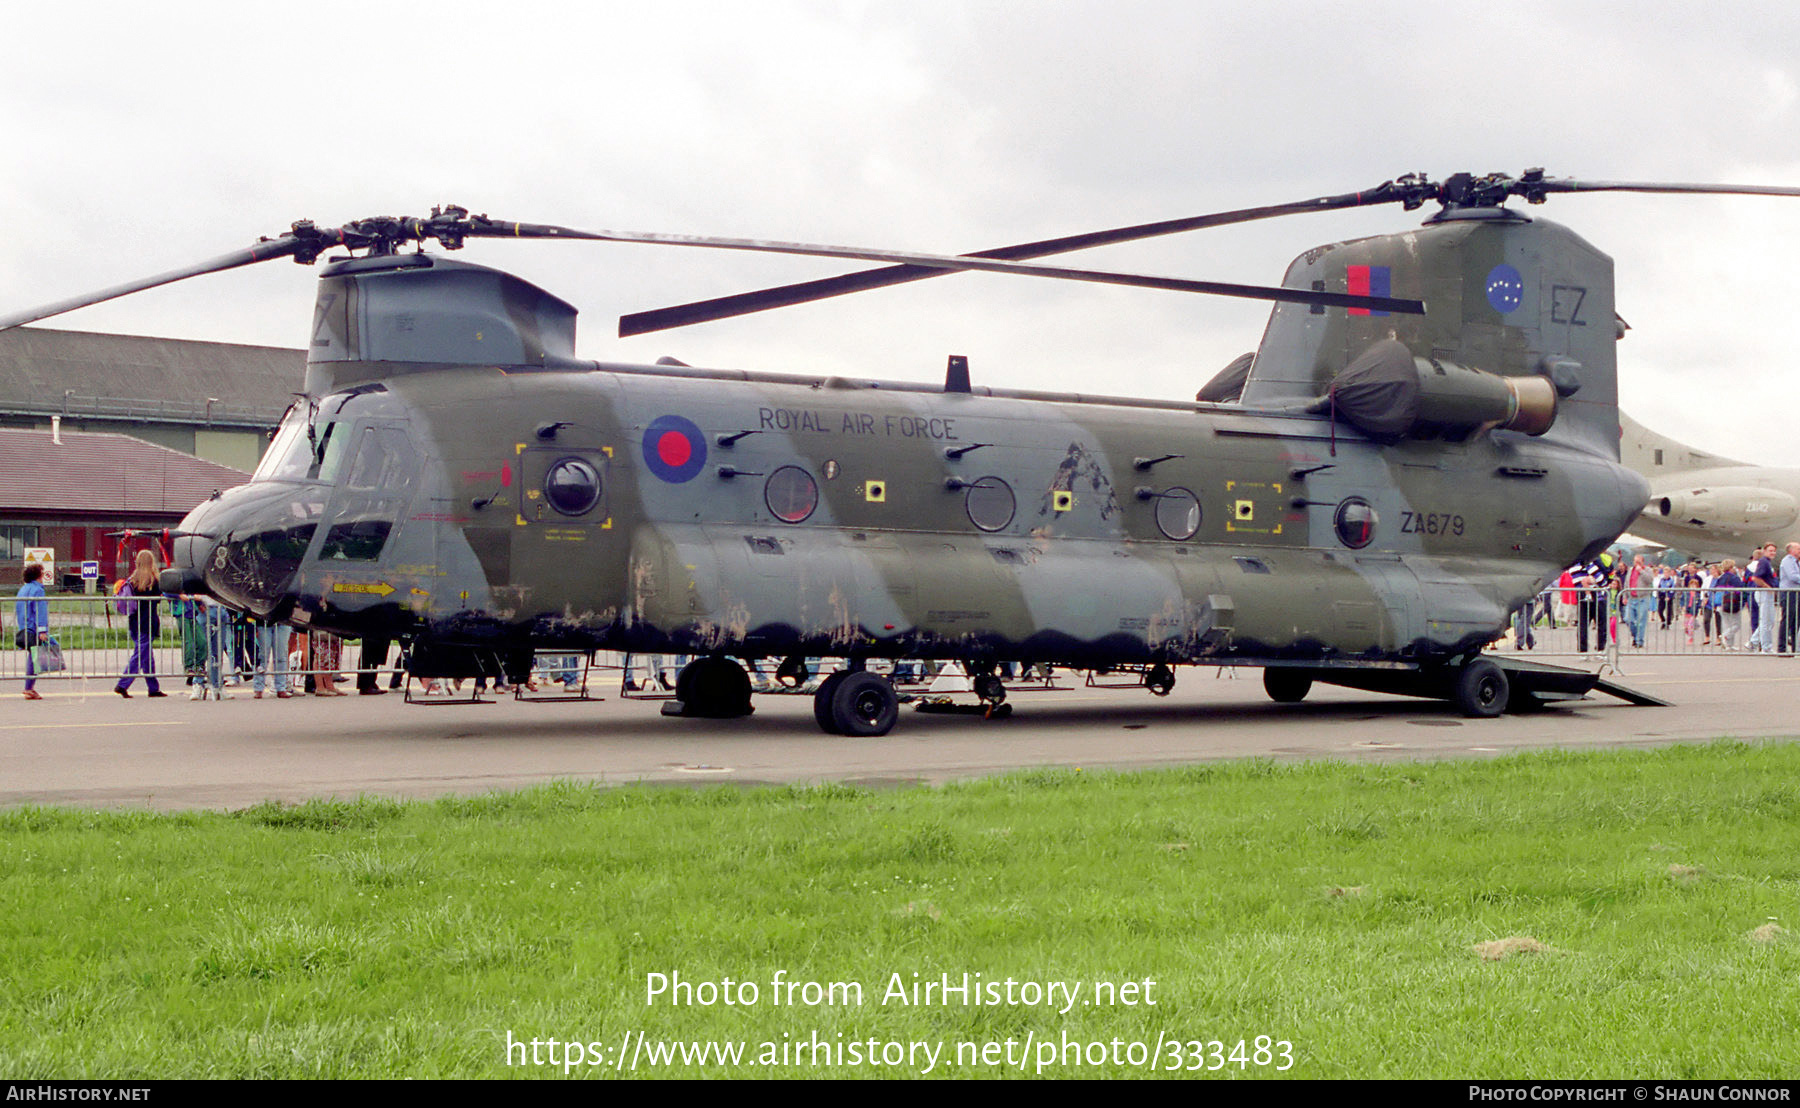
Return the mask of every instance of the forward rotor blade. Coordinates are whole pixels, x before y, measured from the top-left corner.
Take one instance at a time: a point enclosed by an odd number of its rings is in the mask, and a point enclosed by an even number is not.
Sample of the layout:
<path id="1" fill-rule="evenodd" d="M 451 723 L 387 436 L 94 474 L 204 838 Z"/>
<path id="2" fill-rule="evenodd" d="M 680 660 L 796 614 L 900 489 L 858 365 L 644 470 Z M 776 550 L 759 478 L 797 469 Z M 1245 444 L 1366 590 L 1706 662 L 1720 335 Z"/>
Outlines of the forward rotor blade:
<path id="1" fill-rule="evenodd" d="M 138 292 L 202 275 L 226 270 L 294 254 L 299 248 L 299 241 L 290 235 L 261 242 L 247 249 L 237 251 L 179 269 L 0 317 L 0 331 L 9 329 Z"/>
<path id="2" fill-rule="evenodd" d="M 1545 179 L 1542 183 L 1544 192 L 1572 193 L 1609 191 L 1647 193 L 1751 195 L 1800 197 L 1800 187 L 1753 185 L 1682 183 L 1617 182 Z"/>
<path id="3" fill-rule="evenodd" d="M 855 292 L 903 284 L 940 275 L 946 270 L 915 265 L 900 265 L 764 289 L 621 316 L 619 334 L 624 337 L 759 312 Z M 1328 211 L 1408 199 L 1393 181 L 1370 190 L 1135 225 L 1002 247 L 963 256 L 968 258 L 1023 260 L 1184 232 L 1309 212 Z"/>
<path id="4" fill-rule="evenodd" d="M 1423 303 L 1413 300 L 1194 280 L 1072 268 L 970 256 L 951 256 L 889 250 L 776 241 L 650 233 L 582 230 L 539 224 L 488 224 L 484 222 L 469 227 L 470 237 L 557 238 L 683 246 L 900 263 L 933 271 L 975 270 L 1281 302 L 1376 310 L 1408 314 L 1423 314 Z"/>

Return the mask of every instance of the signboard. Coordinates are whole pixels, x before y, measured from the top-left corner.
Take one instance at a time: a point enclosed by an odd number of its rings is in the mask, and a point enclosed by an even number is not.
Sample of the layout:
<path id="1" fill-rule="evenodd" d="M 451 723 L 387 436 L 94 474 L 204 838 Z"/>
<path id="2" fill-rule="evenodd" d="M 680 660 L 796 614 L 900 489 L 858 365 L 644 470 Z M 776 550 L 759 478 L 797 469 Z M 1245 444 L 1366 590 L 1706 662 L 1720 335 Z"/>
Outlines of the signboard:
<path id="1" fill-rule="evenodd" d="M 54 580 L 55 561 L 53 548 L 43 547 L 25 547 L 23 563 L 25 567 L 36 564 L 43 566 L 45 582 Z"/>
<path id="2" fill-rule="evenodd" d="M 98 580 L 100 575 L 99 561 L 82 561 L 80 576 L 85 580 Z"/>

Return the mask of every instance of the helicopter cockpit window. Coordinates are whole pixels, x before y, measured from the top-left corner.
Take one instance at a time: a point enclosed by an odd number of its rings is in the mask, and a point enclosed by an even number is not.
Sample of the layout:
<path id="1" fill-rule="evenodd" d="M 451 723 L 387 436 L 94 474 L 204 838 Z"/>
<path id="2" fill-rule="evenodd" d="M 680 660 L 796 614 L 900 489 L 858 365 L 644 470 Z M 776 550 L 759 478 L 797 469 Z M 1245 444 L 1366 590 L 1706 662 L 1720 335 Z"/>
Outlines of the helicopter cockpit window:
<path id="1" fill-rule="evenodd" d="M 1334 525 L 1337 536 L 1344 545 L 1351 549 L 1360 549 L 1367 546 L 1373 540 L 1378 522 L 1378 515 L 1371 505 L 1361 498 L 1352 497 L 1340 502 L 1334 517 Z"/>
<path id="2" fill-rule="evenodd" d="M 1198 499 L 1194 493 L 1186 488 L 1170 488 L 1157 496 L 1155 517 L 1158 528 L 1168 538 L 1179 541 L 1191 538 L 1199 529 L 1202 517 L 1202 510 Z"/>
<path id="3" fill-rule="evenodd" d="M 559 513 L 573 516 L 588 513 L 599 503 L 602 492 L 602 477 L 593 465 L 582 458 L 570 457 L 557 460 L 551 465 L 544 479 L 543 491 L 546 501 Z"/>
<path id="4" fill-rule="evenodd" d="M 788 523 L 804 522 L 813 512 L 818 505 L 818 485 L 809 472 L 797 466 L 783 466 L 770 475 L 765 485 L 765 503 L 776 518 Z"/>
<path id="5" fill-rule="evenodd" d="M 364 561 L 378 560 L 404 508 L 417 468 L 416 453 L 403 429 L 395 427 L 364 427 L 355 437 L 347 420 L 328 425 L 320 442 L 325 447 L 318 471 L 320 477 L 348 466 L 344 482 L 334 495 L 327 534 L 318 556 L 323 560 Z M 343 462 L 349 451 L 344 444 L 354 439 L 357 444 L 352 461 Z"/>
<path id="6" fill-rule="evenodd" d="M 315 402 L 298 402 L 291 406 L 255 473 L 254 480 L 315 481 L 334 483 L 346 452 L 354 440 L 350 423 L 341 417 L 344 407 L 352 400 L 370 390 L 361 390 Z"/>
<path id="7" fill-rule="evenodd" d="M 308 479 L 334 484 L 352 438 L 351 425 L 342 421 L 334 421 L 323 425 L 316 433 L 312 451 L 311 462 L 306 474 Z"/>
<path id="8" fill-rule="evenodd" d="M 364 431 L 346 482 L 347 488 L 363 490 L 382 490 L 391 494 L 403 492 L 409 487 L 417 467 L 415 454 L 405 432 L 394 428 L 374 427 Z"/>
<path id="9" fill-rule="evenodd" d="M 981 530 L 991 532 L 1003 530 L 1011 523 L 1015 513 L 1016 503 L 1012 489 L 998 477 L 986 476 L 968 486 L 965 496 L 965 505 L 968 517 Z"/>
<path id="10" fill-rule="evenodd" d="M 320 553 L 322 560 L 373 561 L 378 559 L 392 529 L 392 521 L 387 519 L 351 518 L 334 522 Z"/>
<path id="11" fill-rule="evenodd" d="M 295 405 L 289 411 L 262 458 L 253 476 L 253 480 L 302 480 L 310 465 L 310 450 L 307 437 L 308 413 L 305 405 Z"/>

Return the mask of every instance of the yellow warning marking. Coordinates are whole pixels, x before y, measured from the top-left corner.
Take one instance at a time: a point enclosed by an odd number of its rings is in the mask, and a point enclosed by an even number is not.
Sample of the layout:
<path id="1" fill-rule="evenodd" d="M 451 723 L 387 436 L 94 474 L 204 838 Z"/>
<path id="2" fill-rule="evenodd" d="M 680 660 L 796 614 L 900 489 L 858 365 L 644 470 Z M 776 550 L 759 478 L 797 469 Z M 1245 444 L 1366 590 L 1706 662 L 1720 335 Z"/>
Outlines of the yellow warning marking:
<path id="1" fill-rule="evenodd" d="M 336 593 L 363 594 L 372 594 L 385 597 L 395 591 L 394 587 L 385 582 L 368 583 L 364 582 L 353 582 L 351 583 L 337 583 L 332 585 L 332 591 Z"/>

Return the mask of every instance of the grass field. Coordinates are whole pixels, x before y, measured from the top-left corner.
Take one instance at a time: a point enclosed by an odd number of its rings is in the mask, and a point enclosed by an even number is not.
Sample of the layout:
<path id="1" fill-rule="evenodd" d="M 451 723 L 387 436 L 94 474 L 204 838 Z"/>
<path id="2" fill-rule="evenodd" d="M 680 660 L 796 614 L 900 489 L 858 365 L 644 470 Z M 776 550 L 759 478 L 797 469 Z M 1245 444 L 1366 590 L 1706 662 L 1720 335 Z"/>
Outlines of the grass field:
<path id="1" fill-rule="evenodd" d="M 1727 743 L 1641 752 L 1543 753 L 1492 761 L 1407 765 L 1235 763 L 1140 774 L 1028 773 L 927 790 L 546 787 L 521 793 L 402 804 L 380 800 L 176 815 L 25 808 L 0 812 L 6 903 L 0 910 L 0 1072 L 10 1077 L 158 1077 L 825 1076 L 1186 1075 L 1336 1077 L 1790 1077 L 1799 1071 L 1800 745 Z M 965 983 L 972 989 L 897 1003 L 890 985 Z"/>

